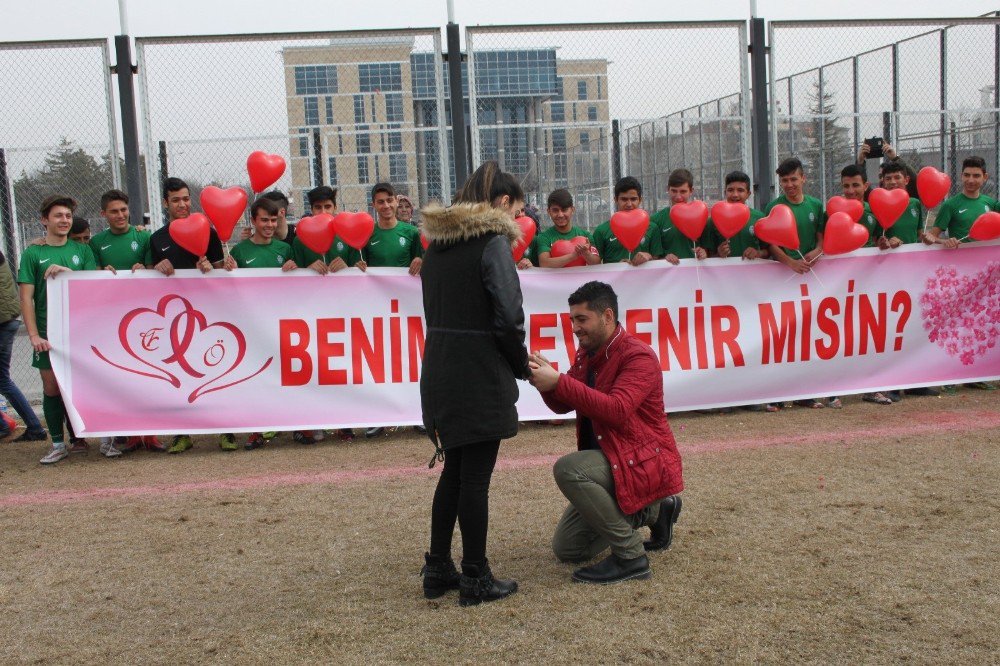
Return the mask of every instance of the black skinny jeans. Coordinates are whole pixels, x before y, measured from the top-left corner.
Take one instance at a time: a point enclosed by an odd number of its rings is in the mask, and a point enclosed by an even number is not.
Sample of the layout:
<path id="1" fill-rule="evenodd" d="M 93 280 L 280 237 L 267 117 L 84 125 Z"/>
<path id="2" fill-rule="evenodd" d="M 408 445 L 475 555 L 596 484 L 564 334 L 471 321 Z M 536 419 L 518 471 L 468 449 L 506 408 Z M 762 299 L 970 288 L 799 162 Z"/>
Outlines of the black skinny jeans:
<path id="1" fill-rule="evenodd" d="M 453 533 L 457 518 L 461 530 L 463 553 L 462 564 L 467 565 L 484 566 L 486 558 L 486 545 L 488 526 L 488 495 L 491 477 L 496 463 L 500 440 L 468 444 L 445 452 L 443 469 L 434 495 L 432 509 L 430 554 L 450 558 Z"/>

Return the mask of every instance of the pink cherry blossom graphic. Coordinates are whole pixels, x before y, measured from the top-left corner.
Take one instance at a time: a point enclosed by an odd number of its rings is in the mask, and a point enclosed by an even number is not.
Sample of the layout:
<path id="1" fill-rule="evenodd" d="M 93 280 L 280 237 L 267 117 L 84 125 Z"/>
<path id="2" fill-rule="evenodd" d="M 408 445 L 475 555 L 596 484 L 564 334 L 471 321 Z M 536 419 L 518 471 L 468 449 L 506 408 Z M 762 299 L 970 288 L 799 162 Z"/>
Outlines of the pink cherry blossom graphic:
<path id="1" fill-rule="evenodd" d="M 920 296 L 921 314 L 929 340 L 935 343 L 949 355 L 957 358 L 965 365 L 971 365 L 995 348 L 1000 337 L 1000 261 L 992 261 L 981 271 L 972 275 L 959 276 L 955 265 L 940 265 L 926 281 L 925 290 Z"/>

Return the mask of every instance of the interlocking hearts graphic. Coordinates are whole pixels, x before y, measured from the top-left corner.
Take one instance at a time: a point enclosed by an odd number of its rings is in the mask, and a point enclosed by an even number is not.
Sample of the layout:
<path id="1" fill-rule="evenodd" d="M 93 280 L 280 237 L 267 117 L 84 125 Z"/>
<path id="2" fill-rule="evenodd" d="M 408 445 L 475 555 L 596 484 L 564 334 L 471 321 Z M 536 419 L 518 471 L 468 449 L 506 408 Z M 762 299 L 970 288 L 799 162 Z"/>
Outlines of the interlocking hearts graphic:
<path id="1" fill-rule="evenodd" d="M 170 294 L 161 298 L 155 308 L 139 307 L 125 314 L 118 327 L 119 344 L 126 355 L 139 363 L 116 363 L 94 346 L 90 348 L 101 360 L 123 371 L 146 377 L 165 381 L 177 388 L 190 387 L 187 400 L 191 404 L 201 396 L 242 383 L 261 373 L 271 364 L 273 357 L 269 357 L 257 371 L 222 384 L 223 379 L 236 371 L 246 357 L 246 340 L 239 328 L 228 322 L 209 322 L 203 313 L 196 309 L 188 299 L 175 294 Z"/>
<path id="2" fill-rule="evenodd" d="M 921 314 L 929 340 L 937 344 L 950 356 L 959 358 L 964 365 L 970 365 L 996 347 L 1000 334 L 1000 261 L 993 261 L 977 274 L 959 276 L 956 267 L 952 265 L 940 265 L 926 281 L 926 289 L 920 298 Z"/>

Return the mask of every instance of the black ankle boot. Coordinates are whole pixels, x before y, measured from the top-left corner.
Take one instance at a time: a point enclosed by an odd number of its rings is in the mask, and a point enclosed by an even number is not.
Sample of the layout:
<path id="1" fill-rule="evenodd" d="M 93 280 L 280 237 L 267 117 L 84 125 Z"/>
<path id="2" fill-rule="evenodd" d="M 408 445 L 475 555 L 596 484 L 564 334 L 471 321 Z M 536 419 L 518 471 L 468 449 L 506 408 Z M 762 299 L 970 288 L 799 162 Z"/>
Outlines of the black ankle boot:
<path id="1" fill-rule="evenodd" d="M 518 582 L 511 580 L 498 580 L 494 578 L 487 560 L 482 566 L 472 565 L 463 562 L 460 580 L 460 593 L 459 602 L 461 606 L 469 606 L 501 599 L 511 595 L 518 590 Z"/>
<path id="2" fill-rule="evenodd" d="M 424 596 L 429 599 L 439 598 L 451 590 L 459 589 L 459 582 L 460 576 L 452 559 L 425 553 L 425 565 L 422 569 Z"/>

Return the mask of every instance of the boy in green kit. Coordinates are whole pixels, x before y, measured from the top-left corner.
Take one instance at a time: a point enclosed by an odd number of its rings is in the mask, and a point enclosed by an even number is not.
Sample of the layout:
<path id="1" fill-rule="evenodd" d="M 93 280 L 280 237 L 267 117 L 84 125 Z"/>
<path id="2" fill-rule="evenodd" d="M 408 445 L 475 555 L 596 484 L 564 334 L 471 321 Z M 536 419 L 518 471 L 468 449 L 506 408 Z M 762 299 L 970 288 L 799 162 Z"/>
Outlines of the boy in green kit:
<path id="1" fill-rule="evenodd" d="M 818 199 L 804 193 L 806 179 L 801 161 L 793 157 L 782 160 L 776 171 L 783 194 L 771 201 L 765 208 L 765 214 L 769 214 L 776 205 L 783 204 L 791 209 L 797 225 L 800 247 L 794 254 L 803 256 L 798 258 L 788 255 L 780 246 L 772 245 L 768 249 L 775 259 L 802 275 L 810 270 L 811 264 L 821 254 L 822 240 L 822 230 L 826 220 L 823 203 Z"/>
<path id="2" fill-rule="evenodd" d="M 929 229 L 923 240 L 928 244 L 940 243 L 950 249 L 957 248 L 961 242 L 971 242 L 968 233 L 976 219 L 983 213 L 998 210 L 998 201 L 981 193 L 982 187 L 988 179 L 985 161 L 982 157 L 972 156 L 962 162 L 962 191 L 941 204 L 933 226 Z M 941 233 L 948 231 L 948 238 L 940 239 Z"/>
<path id="3" fill-rule="evenodd" d="M 865 169 L 855 164 L 851 164 L 843 168 L 840 174 L 841 178 L 842 196 L 847 199 L 860 201 L 863 205 L 863 212 L 859 222 L 869 231 L 869 238 L 864 247 L 875 247 L 876 239 L 881 233 L 881 228 L 870 209 L 869 204 L 864 199 L 869 186 Z"/>
<path id="4" fill-rule="evenodd" d="M 549 268 L 562 268 L 578 258 L 583 258 L 587 265 L 601 264 L 601 258 L 592 248 L 592 237 L 589 231 L 577 227 L 573 224 L 574 206 L 572 196 L 567 189 L 556 189 L 547 198 L 547 212 L 553 222 L 553 226 L 540 233 L 533 242 L 537 244 L 537 255 L 540 267 Z M 551 256 L 552 245 L 561 240 L 571 241 L 579 236 L 587 239 L 587 244 L 578 244 L 574 253 L 556 257 Z"/>
<path id="5" fill-rule="evenodd" d="M 135 270 L 144 268 L 143 262 L 149 243 L 151 234 L 147 231 L 141 231 L 130 224 L 129 202 L 127 194 L 119 190 L 113 189 L 104 193 L 101 197 L 101 216 L 108 221 L 108 229 L 99 233 L 91 239 L 90 246 L 99 268 L 116 270 Z"/>
<path id="6" fill-rule="evenodd" d="M 693 180 L 693 175 L 688 169 L 680 168 L 672 171 L 668 177 L 668 195 L 670 199 L 671 205 L 655 213 L 651 218 L 651 222 L 655 224 L 659 230 L 660 236 L 660 244 L 665 260 L 676 266 L 681 258 L 692 258 L 703 259 L 707 258 L 707 252 L 703 246 L 707 236 L 703 233 L 702 237 L 697 244 L 682 234 L 674 225 L 670 217 L 671 206 L 679 204 L 687 203 L 692 199 L 694 191 Z"/>
<path id="7" fill-rule="evenodd" d="M 337 236 L 329 249 L 323 256 L 306 247 L 296 235 L 291 243 L 291 257 L 298 267 L 309 268 L 322 275 L 341 270 L 355 263 L 358 255 L 356 250 L 347 245 Z M 336 197 L 336 190 L 328 186 L 320 186 L 308 192 L 307 195 L 312 215 L 326 214 L 333 215 L 337 214 Z"/>
<path id="8" fill-rule="evenodd" d="M 375 185 L 371 193 L 371 202 L 376 211 L 377 217 L 372 235 L 354 265 L 363 271 L 370 267 L 395 267 L 408 268 L 410 276 L 419 276 L 422 264 L 423 247 L 421 243 L 419 230 L 410 224 L 396 219 L 397 202 L 395 191 L 391 184 L 382 182 Z M 365 430 L 365 437 L 370 438 L 382 435 L 385 431 L 385 427 L 375 426 Z"/>
<path id="9" fill-rule="evenodd" d="M 376 225 L 371 237 L 354 265 L 364 271 L 368 267 L 404 267 L 409 269 L 409 274 L 413 276 L 419 275 L 422 262 L 423 249 L 420 239 L 420 232 L 413 225 L 396 220 L 397 199 L 394 189 L 390 183 L 378 183 L 372 189 L 371 202 L 377 213 Z"/>
<path id="10" fill-rule="evenodd" d="M 44 244 L 28 246 L 21 256 L 18 275 L 19 293 L 23 318 L 34 353 L 32 365 L 40 371 L 43 388 L 43 413 L 52 441 L 52 446 L 48 453 L 39 461 L 43 464 L 53 464 L 67 457 L 69 453 L 64 440 L 63 427 L 65 408 L 48 355 L 52 347 L 47 338 L 47 280 L 61 272 L 73 270 L 95 270 L 97 266 L 90 248 L 69 239 L 76 202 L 68 196 L 54 195 L 46 198 L 41 205 L 41 220 L 46 229 Z"/>
<path id="11" fill-rule="evenodd" d="M 593 233 L 593 246 L 605 264 L 623 262 L 638 266 L 662 255 L 660 244 L 660 234 L 658 228 L 651 220 L 638 246 L 633 253 L 627 250 L 614 235 L 609 220 L 598 226 Z M 622 177 L 615 185 L 614 190 L 616 210 L 623 212 L 640 209 L 642 201 L 642 185 L 637 179 L 631 176 Z"/>
<path id="12" fill-rule="evenodd" d="M 706 232 L 709 245 L 716 248 L 715 253 L 720 258 L 739 257 L 745 260 L 752 260 L 770 257 L 767 247 L 762 247 L 759 241 L 752 233 L 753 225 L 760 219 L 764 217 L 764 213 L 750 206 L 750 218 L 742 230 L 728 240 L 724 239 L 719 233 L 710 219 Z M 751 180 L 748 174 L 741 171 L 735 171 L 726 175 L 724 180 L 725 186 L 724 196 L 726 201 L 730 203 L 741 203 L 746 205 L 751 193 Z"/>
<path id="13" fill-rule="evenodd" d="M 100 200 L 101 214 L 108 223 L 108 229 L 91 238 L 89 245 L 94 255 L 98 268 L 108 270 L 115 274 L 118 270 L 129 270 L 133 271 L 145 268 L 144 259 L 149 248 L 151 234 L 147 231 L 138 229 L 130 224 L 129 198 L 125 192 L 115 189 L 103 193 Z M 167 448 L 154 435 L 129 437 L 123 441 L 117 437 L 119 449 L 125 453 L 133 451 L 143 444 L 150 451 L 165 452 Z M 116 443 L 106 444 L 101 447 L 107 446 L 114 448 Z"/>
<path id="14" fill-rule="evenodd" d="M 877 237 L 876 243 L 879 248 L 883 250 L 898 248 L 902 244 L 916 243 L 920 241 L 924 225 L 924 214 L 919 199 L 911 197 L 908 206 L 892 227 Z M 887 190 L 907 189 L 910 179 L 906 166 L 900 161 L 885 162 L 881 169 L 882 177 L 882 187 Z"/>

